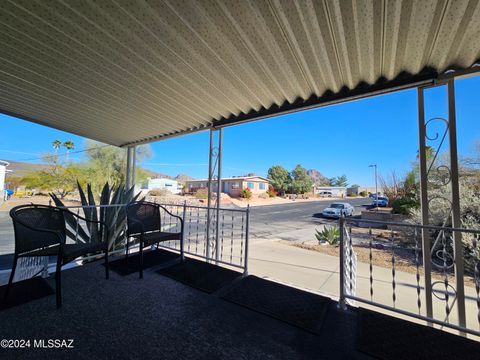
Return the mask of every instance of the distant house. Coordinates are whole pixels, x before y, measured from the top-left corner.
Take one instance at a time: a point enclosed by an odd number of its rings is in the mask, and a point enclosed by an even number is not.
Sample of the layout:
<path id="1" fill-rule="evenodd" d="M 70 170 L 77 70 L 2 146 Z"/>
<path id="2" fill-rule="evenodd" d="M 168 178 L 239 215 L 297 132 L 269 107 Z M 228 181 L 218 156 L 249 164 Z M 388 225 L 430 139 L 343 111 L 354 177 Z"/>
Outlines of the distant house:
<path id="1" fill-rule="evenodd" d="M 170 191 L 173 194 L 177 194 L 181 192 L 181 188 L 179 188 L 179 183 L 175 180 L 164 178 L 151 178 L 146 181 L 144 185 L 144 189 L 151 190 L 155 189 L 166 190 Z"/>
<path id="2" fill-rule="evenodd" d="M 357 196 L 361 193 L 363 192 L 367 194 L 371 194 L 376 192 L 375 187 L 366 187 L 358 186 L 355 186 L 347 188 L 347 196 Z"/>
<path id="3" fill-rule="evenodd" d="M 5 192 L 5 182 L 6 172 L 7 172 L 6 168 L 9 164 L 8 162 L 0 160 L 0 202 L 1 204 L 6 197 Z"/>
<path id="4" fill-rule="evenodd" d="M 246 176 L 244 177 L 240 177 L 222 178 L 222 192 L 227 194 L 233 197 L 239 197 L 241 189 L 249 188 L 254 195 L 265 193 L 268 189 L 269 183 L 268 179 L 258 176 Z M 195 192 L 201 189 L 207 189 L 208 180 L 203 179 L 201 180 L 190 180 L 186 182 L 186 186 L 189 192 Z"/>

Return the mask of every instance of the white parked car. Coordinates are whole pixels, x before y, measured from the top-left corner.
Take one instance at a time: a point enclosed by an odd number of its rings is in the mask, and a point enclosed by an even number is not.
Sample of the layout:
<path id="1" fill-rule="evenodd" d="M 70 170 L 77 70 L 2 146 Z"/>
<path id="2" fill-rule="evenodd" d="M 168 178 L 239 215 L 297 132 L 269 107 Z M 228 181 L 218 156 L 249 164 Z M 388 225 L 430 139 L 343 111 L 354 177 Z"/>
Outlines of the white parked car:
<path id="1" fill-rule="evenodd" d="M 319 193 L 319 196 L 322 197 L 333 197 L 333 193 L 330 191 L 323 191 Z"/>
<path id="2" fill-rule="evenodd" d="M 346 216 L 352 216 L 354 212 L 354 208 L 351 204 L 342 202 L 337 202 L 330 204 L 330 206 L 326 208 L 322 211 L 322 215 L 325 217 L 330 218 L 338 218 L 343 214 Z"/>

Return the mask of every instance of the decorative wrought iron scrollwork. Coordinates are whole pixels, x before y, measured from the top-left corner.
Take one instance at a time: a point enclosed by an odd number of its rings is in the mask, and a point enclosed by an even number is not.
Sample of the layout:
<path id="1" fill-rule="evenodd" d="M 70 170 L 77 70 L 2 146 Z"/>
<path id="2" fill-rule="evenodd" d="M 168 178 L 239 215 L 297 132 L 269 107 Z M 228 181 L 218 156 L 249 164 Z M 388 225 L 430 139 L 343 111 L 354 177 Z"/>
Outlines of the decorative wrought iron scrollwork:
<path id="1" fill-rule="evenodd" d="M 450 127 L 449 120 L 441 117 L 434 117 L 425 122 L 425 139 L 431 142 L 435 142 L 434 146 L 428 146 L 420 150 L 426 153 L 428 148 L 432 149 L 432 154 L 427 154 L 427 165 L 426 174 L 422 174 L 426 179 L 430 187 L 438 190 L 448 186 L 452 181 L 452 173 L 450 167 L 444 164 L 438 162 L 439 156 L 446 141 Z M 433 295 L 438 299 L 445 302 L 446 321 L 457 298 L 457 289 L 451 284 L 449 284 L 449 275 L 452 271 L 455 265 L 455 256 L 453 252 L 453 239 L 451 234 L 447 234 L 444 229 L 434 234 L 435 239 L 431 248 L 431 265 L 438 271 L 442 272 L 444 279 L 441 281 L 436 281 L 432 282 L 432 289 L 441 284 L 444 286 L 443 293 L 439 290 L 433 291 Z M 436 225 L 448 226 L 451 222 L 451 218 L 453 207 L 452 200 L 448 197 L 449 191 L 447 190 L 428 198 L 428 206 L 430 217 L 432 214 L 432 206 L 436 202 L 441 202 L 446 203 L 446 206 L 437 206 L 441 209 L 448 209 L 440 215 L 443 219 L 442 224 Z M 443 131 L 436 131 L 432 134 L 430 130 L 434 123 L 439 123 L 443 125 Z M 453 297 L 448 293 L 454 293 Z M 450 303 L 451 297 L 454 300 Z"/>

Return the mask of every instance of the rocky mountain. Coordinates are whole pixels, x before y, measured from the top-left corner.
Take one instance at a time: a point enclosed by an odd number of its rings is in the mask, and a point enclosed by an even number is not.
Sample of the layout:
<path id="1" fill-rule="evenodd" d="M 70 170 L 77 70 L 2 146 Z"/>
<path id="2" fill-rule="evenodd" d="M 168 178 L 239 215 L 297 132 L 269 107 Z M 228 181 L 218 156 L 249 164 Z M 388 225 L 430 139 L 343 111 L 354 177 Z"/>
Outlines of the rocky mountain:
<path id="1" fill-rule="evenodd" d="M 40 164 L 21 162 L 9 160 L 5 160 L 10 163 L 7 168 L 10 172 L 7 173 L 7 177 L 22 177 L 26 175 L 37 171 L 44 170 L 48 169 L 51 165 L 45 164 Z"/>
<path id="2" fill-rule="evenodd" d="M 314 169 L 310 169 L 306 171 L 308 175 L 317 186 L 328 186 L 329 184 L 329 179 L 321 174 L 318 170 Z"/>

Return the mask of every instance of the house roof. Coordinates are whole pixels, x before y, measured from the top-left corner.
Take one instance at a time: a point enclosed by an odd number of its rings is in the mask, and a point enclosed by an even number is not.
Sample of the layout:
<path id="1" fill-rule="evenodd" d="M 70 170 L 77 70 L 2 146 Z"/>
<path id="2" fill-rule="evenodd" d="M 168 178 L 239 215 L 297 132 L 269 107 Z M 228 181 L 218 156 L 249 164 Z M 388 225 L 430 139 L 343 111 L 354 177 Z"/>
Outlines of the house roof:
<path id="1" fill-rule="evenodd" d="M 468 0 L 424 0 L 302 1 L 272 0 L 218 1 L 210 0 L 188 1 L 49 1 L 7 0 L 0 3 L 0 40 L 2 45 L 0 72 L 0 112 L 118 146 L 132 145 L 312 107 L 320 106 L 422 84 L 431 84 L 434 79 L 467 73 L 479 69 L 473 65 L 480 59 L 480 2 Z"/>
<path id="2" fill-rule="evenodd" d="M 237 176 L 239 177 L 235 177 L 223 178 L 220 180 L 225 181 L 242 181 L 249 180 L 260 179 L 266 182 L 270 182 L 269 181 L 267 178 L 259 176 Z M 188 180 L 186 181 L 187 183 L 192 182 L 208 182 L 208 179 L 196 179 L 194 180 Z"/>

